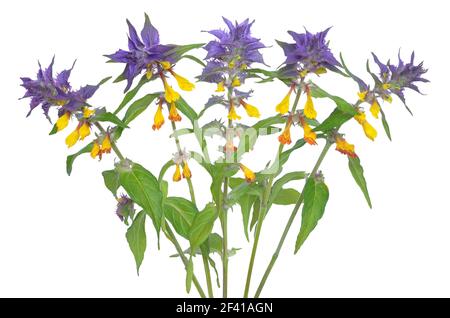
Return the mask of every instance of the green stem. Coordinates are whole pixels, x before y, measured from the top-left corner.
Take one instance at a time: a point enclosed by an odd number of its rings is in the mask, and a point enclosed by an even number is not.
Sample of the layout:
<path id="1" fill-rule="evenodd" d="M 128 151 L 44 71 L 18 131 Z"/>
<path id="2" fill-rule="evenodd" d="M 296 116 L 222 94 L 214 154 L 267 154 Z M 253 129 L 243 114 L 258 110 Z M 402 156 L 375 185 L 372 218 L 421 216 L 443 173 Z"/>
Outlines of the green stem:
<path id="1" fill-rule="evenodd" d="M 117 146 L 115 140 L 114 142 L 113 138 L 110 138 L 111 146 L 114 151 L 119 159 L 122 161 L 126 158 L 122 155 L 122 154 Z M 98 121 L 97 123 L 96 121 L 95 125 L 101 132 L 104 136 L 105 134 L 106 136 L 107 132 Z"/>
<path id="2" fill-rule="evenodd" d="M 173 232 L 168 224 L 166 222 L 165 227 L 165 233 L 167 237 L 174 245 L 187 271 L 188 261 L 189 263 L 189 261 L 184 254 L 184 252 L 176 238 L 175 234 Z M 206 296 L 198 280 L 195 275 L 194 273 L 193 276 L 193 282 L 199 294 L 202 298 L 206 298 Z"/>
<path id="3" fill-rule="evenodd" d="M 253 269 L 261 231 L 264 218 L 267 212 L 268 202 L 270 195 L 275 175 L 276 174 L 272 174 L 269 179 L 265 187 L 262 200 L 260 212 L 258 218 L 257 226 L 255 230 L 255 235 L 251 255 L 248 268 L 247 275 L 246 283 L 244 291 L 244 298 L 248 298 L 251 281 Z M 295 112 L 297 108 L 301 96 L 303 80 L 298 87 L 297 93 L 292 108 L 291 113 Z M 277 159 L 281 155 L 284 145 L 280 143 L 277 154 Z"/>
<path id="4" fill-rule="evenodd" d="M 274 253 L 270 262 L 263 276 L 255 294 L 255 298 L 259 297 L 270 273 L 278 257 L 287 235 L 300 207 L 303 202 L 304 196 L 304 187 L 302 192 L 290 216 L 276 249 L 275 253 Z M 332 143 L 327 141 L 310 175 L 310 178 L 314 176 L 317 172 Z"/>
<path id="5" fill-rule="evenodd" d="M 203 261 L 203 262 L 208 289 L 208 295 L 211 299 L 213 297 L 212 284 L 210 270 L 210 268 L 208 260 L 208 254 L 203 249 L 201 250 Z M 191 179 L 190 178 L 185 180 L 187 180 L 187 182 L 191 199 L 192 203 L 196 206 L 196 201 L 194 189 Z M 177 148 L 178 152 L 182 152 L 181 143 L 179 139 L 175 134 L 176 130 L 176 126 L 175 122 L 172 121 L 171 123 L 175 141 Z M 182 165 L 186 164 L 183 161 Z M 206 258 L 206 263 L 205 261 Z"/>

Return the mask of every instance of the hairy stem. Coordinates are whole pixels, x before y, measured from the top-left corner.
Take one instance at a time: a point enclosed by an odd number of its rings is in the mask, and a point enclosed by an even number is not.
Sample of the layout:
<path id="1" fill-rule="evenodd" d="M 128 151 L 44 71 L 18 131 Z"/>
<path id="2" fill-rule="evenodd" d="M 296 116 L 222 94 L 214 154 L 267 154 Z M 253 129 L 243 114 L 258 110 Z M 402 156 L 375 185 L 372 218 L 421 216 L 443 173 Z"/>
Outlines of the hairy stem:
<path id="1" fill-rule="evenodd" d="M 294 220 L 303 201 L 304 197 L 303 192 L 304 194 L 304 187 L 302 192 L 289 218 L 282 235 L 280 239 L 276 249 L 266 270 L 256 291 L 255 298 L 259 297 L 270 273 L 278 257 L 287 235 Z M 327 141 L 315 165 L 310 174 L 309 178 L 313 178 L 317 172 L 330 147 L 332 143 Z"/>
<path id="2" fill-rule="evenodd" d="M 260 212 L 258 216 L 258 220 L 257 225 L 255 231 L 255 235 L 252 250 L 247 273 L 246 283 L 244 291 L 244 298 L 248 298 L 251 281 L 253 269 L 261 231 L 264 218 L 267 213 L 268 202 L 270 195 L 275 175 L 276 174 L 272 174 L 267 183 L 264 190 L 261 206 Z M 291 111 L 292 113 L 296 111 L 301 96 L 303 80 L 298 87 L 296 97 Z M 284 145 L 280 143 L 276 156 L 277 160 L 283 151 Z"/>

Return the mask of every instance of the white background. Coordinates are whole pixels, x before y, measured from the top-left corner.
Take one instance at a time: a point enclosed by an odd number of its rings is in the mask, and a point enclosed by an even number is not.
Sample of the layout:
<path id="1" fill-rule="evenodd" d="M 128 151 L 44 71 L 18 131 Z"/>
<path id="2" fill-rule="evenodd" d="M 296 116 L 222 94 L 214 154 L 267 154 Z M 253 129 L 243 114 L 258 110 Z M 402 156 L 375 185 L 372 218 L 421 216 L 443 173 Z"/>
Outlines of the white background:
<path id="1" fill-rule="evenodd" d="M 51 126 L 37 110 L 27 119 L 28 100 L 17 100 L 25 92 L 19 85 L 19 76 L 35 76 L 38 58 L 45 67 L 56 53 L 56 71 L 68 67 L 78 58 L 71 80 L 74 87 L 95 82 L 106 76 L 119 74 L 123 66 L 106 64 L 103 55 L 126 47 L 127 17 L 140 29 L 146 11 L 160 32 L 162 42 L 183 44 L 209 41 L 211 36 L 200 31 L 224 26 L 220 16 L 241 20 L 247 17 L 257 19 L 252 32 L 271 48 L 264 50 L 266 62 L 274 68 L 282 62 L 284 55 L 273 39 L 290 40 L 286 30 L 302 31 L 304 26 L 314 32 L 333 26 L 329 36 L 334 54 L 343 53 L 350 69 L 369 80 L 363 69 L 371 51 L 375 51 L 382 60 L 395 59 L 400 46 L 406 61 L 412 49 L 429 70 L 426 76 L 432 83 L 421 86 L 426 96 L 408 92 L 405 96 L 415 115 L 411 117 L 398 100 L 384 108 L 391 126 L 393 143 L 386 138 L 380 122 L 370 118 L 380 132 L 375 143 L 365 138 L 356 122 L 348 123 L 344 129 L 349 140 L 354 143 L 364 166 L 374 208 L 370 210 L 348 171 L 345 156 L 331 150 L 322 167 L 331 194 L 325 215 L 298 255 L 293 256 L 293 247 L 300 220 L 296 220 L 283 251 L 263 293 L 267 297 L 349 297 L 450 296 L 450 211 L 448 203 L 449 158 L 448 153 L 448 42 L 443 33 L 450 28 L 445 1 L 379 1 L 363 4 L 359 1 L 287 1 L 265 2 L 228 0 L 224 2 L 198 1 L 17 1 L 0 5 L 1 55 L 1 135 L 0 274 L 0 296 L 180 297 L 185 295 L 184 286 L 185 275 L 181 261 L 167 257 L 175 251 L 164 238 L 159 252 L 152 227 L 148 227 L 148 247 L 140 277 L 136 275 L 134 261 L 124 236 L 126 228 L 114 214 L 115 204 L 113 197 L 104 187 L 100 172 L 113 166 L 113 155 L 108 156 L 100 163 L 84 156 L 76 160 L 72 177 L 65 175 L 65 157 L 76 149 L 67 150 L 63 141 L 69 130 L 54 136 L 47 136 Z M 149 168 L 155 175 L 176 149 L 169 138 L 169 124 L 157 133 L 151 130 L 154 107 L 137 119 L 119 142 L 119 146 L 127 156 Z M 230 261 L 230 295 L 241 297 L 250 248 L 243 235 L 239 208 L 230 217 L 231 246 L 243 248 Z M 264 224 L 253 284 L 257 283 L 273 251 L 291 208 L 274 206 Z M 257 85 L 248 80 L 247 87 L 256 88 L 251 103 L 258 105 L 264 117 L 273 115 L 275 106 L 287 91 L 281 83 Z M 243 159 L 246 164 L 257 171 L 272 157 L 277 143 L 275 137 L 268 137 Z M 356 99 L 356 85 L 335 75 L 327 75 L 317 80 L 325 89 L 351 100 Z M 91 100 L 93 104 L 115 108 L 122 97 L 123 84 L 107 84 Z M 292 156 L 286 170 L 310 169 L 321 147 L 306 147 Z M 201 207 L 208 199 L 209 177 L 192 162 L 193 180 Z M 211 84 L 199 83 L 195 92 L 183 94 L 198 112 L 214 89 Z M 202 70 L 186 59 L 176 67 L 179 72 L 191 79 Z M 334 106 L 326 101 L 316 101 L 319 116 L 322 120 Z M 171 195 L 187 195 L 186 183 L 169 186 Z M 218 108 L 208 114 L 209 119 L 225 117 L 225 111 Z M 148 86 L 140 94 L 160 89 L 160 82 Z M 184 137 L 184 145 L 195 147 L 194 141 Z M 205 51 L 199 50 L 193 53 L 202 58 Z M 296 140 L 301 134 L 298 129 L 293 133 Z M 254 123 L 243 115 L 244 123 Z M 200 263 L 196 271 L 202 275 Z"/>

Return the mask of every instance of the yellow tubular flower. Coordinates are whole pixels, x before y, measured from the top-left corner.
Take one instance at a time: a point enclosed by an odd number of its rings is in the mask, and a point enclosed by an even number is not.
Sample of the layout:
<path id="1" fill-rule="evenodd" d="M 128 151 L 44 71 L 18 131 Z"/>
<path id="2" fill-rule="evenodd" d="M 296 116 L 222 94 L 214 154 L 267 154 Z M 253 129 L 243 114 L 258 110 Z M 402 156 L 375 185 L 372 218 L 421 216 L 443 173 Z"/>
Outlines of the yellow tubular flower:
<path id="1" fill-rule="evenodd" d="M 110 135 L 108 134 L 106 134 L 102 142 L 101 149 L 102 153 L 110 153 L 111 151 L 111 144 Z"/>
<path id="2" fill-rule="evenodd" d="M 179 164 L 176 164 L 176 168 L 172 178 L 174 182 L 177 182 L 181 180 L 181 173 L 180 169 Z"/>
<path id="3" fill-rule="evenodd" d="M 181 119 L 182 119 L 177 110 L 176 106 L 174 102 L 172 102 L 170 106 L 169 115 L 168 119 L 174 122 L 181 121 Z"/>
<path id="4" fill-rule="evenodd" d="M 367 137 L 373 141 L 376 137 L 377 136 L 377 132 L 375 129 L 369 122 L 365 121 L 362 125 L 364 132 Z"/>
<path id="5" fill-rule="evenodd" d="M 299 73 L 300 77 L 305 78 L 306 76 L 309 72 L 309 71 L 305 69 L 306 70 L 304 70 L 300 72 Z"/>
<path id="6" fill-rule="evenodd" d="M 192 177 L 192 174 L 186 161 L 184 161 L 183 171 L 182 174 L 184 178 L 189 179 Z"/>
<path id="7" fill-rule="evenodd" d="M 315 72 L 315 74 L 319 75 L 327 73 L 327 69 L 324 67 L 319 67 Z"/>
<path id="8" fill-rule="evenodd" d="M 304 132 L 304 139 L 307 143 L 311 145 L 315 145 L 317 144 L 316 141 L 317 136 L 316 134 L 308 124 L 305 124 L 305 126 L 303 126 Z"/>
<path id="9" fill-rule="evenodd" d="M 290 132 L 291 124 L 292 124 L 291 120 L 289 120 L 284 130 L 280 136 L 278 138 L 279 142 L 284 145 L 292 143 L 291 142 L 291 137 Z"/>
<path id="10" fill-rule="evenodd" d="M 364 121 L 365 122 L 366 121 L 366 117 L 365 113 L 361 112 L 359 113 L 358 114 L 354 116 L 354 118 L 358 123 L 362 125 Z"/>
<path id="11" fill-rule="evenodd" d="M 291 94 L 293 90 L 293 86 L 291 86 L 290 90 L 280 103 L 276 106 L 276 111 L 281 114 L 284 114 L 288 112 L 289 111 L 290 97 Z"/>
<path id="12" fill-rule="evenodd" d="M 83 112 L 83 117 L 86 118 L 86 119 L 91 117 L 95 112 L 95 110 L 93 109 L 88 108 L 90 107 L 85 106 L 85 108 L 84 106 L 82 110 Z"/>
<path id="13" fill-rule="evenodd" d="M 256 177 L 255 173 L 247 167 L 244 165 L 240 163 L 239 165 L 241 170 L 243 171 L 244 175 L 245 178 L 248 183 L 251 183 L 255 181 Z"/>
<path id="14" fill-rule="evenodd" d="M 171 72 L 171 73 L 175 78 L 179 87 L 183 90 L 186 91 L 192 91 L 195 87 L 195 85 L 185 78 L 172 71 Z"/>
<path id="15" fill-rule="evenodd" d="M 99 156 L 100 152 L 101 152 L 100 147 L 97 141 L 95 141 L 91 150 L 90 155 L 94 160 L 97 156 Z"/>
<path id="16" fill-rule="evenodd" d="M 164 61 L 160 62 L 160 63 L 164 70 L 169 70 L 171 67 L 171 63 L 168 61 Z"/>
<path id="17" fill-rule="evenodd" d="M 388 90 L 391 86 L 391 84 L 389 83 L 386 83 L 382 84 L 383 91 L 384 90 Z"/>
<path id="18" fill-rule="evenodd" d="M 241 116 L 237 115 L 236 110 L 234 105 L 232 104 L 231 106 L 227 117 L 229 118 L 227 119 L 234 120 L 240 120 L 241 118 Z"/>
<path id="19" fill-rule="evenodd" d="M 354 145 L 350 144 L 342 137 L 339 137 L 339 136 L 335 138 L 336 148 L 336 150 L 352 158 L 356 158 L 357 156 L 354 150 L 355 149 Z"/>
<path id="20" fill-rule="evenodd" d="M 257 107 L 254 106 L 249 104 L 242 100 L 240 100 L 240 104 L 243 106 L 249 117 L 254 117 L 258 118 L 260 117 L 260 113 Z"/>
<path id="21" fill-rule="evenodd" d="M 368 92 L 367 89 L 366 91 L 360 92 L 358 92 L 358 96 L 360 101 L 363 102 L 365 101 L 366 96 Z"/>
<path id="22" fill-rule="evenodd" d="M 164 123 L 164 117 L 162 111 L 162 106 L 161 102 L 158 106 L 158 108 L 154 116 L 154 123 L 152 127 L 153 130 L 159 130 Z"/>
<path id="23" fill-rule="evenodd" d="M 84 140 L 85 137 L 89 136 L 91 132 L 90 128 L 90 124 L 89 123 L 85 121 L 80 127 L 79 130 L 79 136 L 81 140 Z"/>
<path id="24" fill-rule="evenodd" d="M 311 96 L 309 88 L 306 89 L 307 99 L 304 108 L 304 114 L 307 118 L 311 119 L 315 119 L 317 115 L 317 113 L 314 107 L 313 101 Z"/>
<path id="25" fill-rule="evenodd" d="M 71 117 L 70 112 L 65 112 L 64 114 L 60 116 L 56 122 L 57 131 L 59 132 L 60 131 L 67 127 L 69 123 L 70 117 Z"/>
<path id="26" fill-rule="evenodd" d="M 224 92 L 225 90 L 224 86 L 224 82 L 222 81 L 218 83 L 217 84 L 217 88 L 215 92 Z"/>
<path id="27" fill-rule="evenodd" d="M 175 91 L 172 87 L 168 85 L 167 81 L 164 79 L 163 78 L 165 93 L 165 100 L 169 103 L 171 103 L 177 101 L 180 97 L 179 93 Z"/>
<path id="28" fill-rule="evenodd" d="M 237 87 L 241 85 L 240 79 L 236 76 L 236 78 L 235 76 L 232 82 L 232 87 Z"/>
<path id="29" fill-rule="evenodd" d="M 66 137 L 65 142 L 68 147 L 69 148 L 76 144 L 80 137 L 79 131 L 79 127 L 78 126 L 75 130 Z"/>
<path id="30" fill-rule="evenodd" d="M 381 109 L 381 108 L 377 100 L 375 98 L 371 104 L 370 111 L 373 116 L 374 117 L 378 119 L 379 113 Z"/>
<path id="31" fill-rule="evenodd" d="M 392 103 L 392 96 L 390 95 L 384 95 L 382 96 L 383 100 L 387 101 L 388 103 Z"/>

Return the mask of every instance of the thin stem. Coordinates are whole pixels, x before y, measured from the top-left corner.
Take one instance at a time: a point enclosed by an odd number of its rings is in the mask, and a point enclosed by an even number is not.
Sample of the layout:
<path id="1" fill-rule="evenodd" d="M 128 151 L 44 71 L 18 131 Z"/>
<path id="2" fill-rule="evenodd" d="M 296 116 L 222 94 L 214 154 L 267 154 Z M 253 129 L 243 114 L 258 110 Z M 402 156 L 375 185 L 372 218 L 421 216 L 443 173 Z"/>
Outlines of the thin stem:
<path id="1" fill-rule="evenodd" d="M 176 238 L 175 234 L 173 232 L 168 224 L 166 222 L 165 227 L 165 233 L 167 237 L 174 245 L 186 269 L 187 269 L 188 264 L 188 260 L 184 254 L 184 252 Z M 193 282 L 199 294 L 202 298 L 206 298 L 206 296 L 202 288 L 195 275 L 194 273 L 193 276 Z"/>
<path id="2" fill-rule="evenodd" d="M 205 274 L 207 284 L 208 288 L 208 296 L 213 299 L 212 283 L 211 279 L 210 268 L 208 260 L 208 256 L 207 251 L 201 250 L 202 255 Z M 192 182 L 190 178 L 187 179 L 187 182 L 191 199 L 191 202 L 195 205 L 196 205 L 196 201 L 194 189 Z M 175 134 L 176 130 L 176 124 L 172 120 L 171 124 L 174 135 L 174 137 L 178 152 L 182 152 L 181 143 L 177 135 Z M 184 166 L 185 162 L 182 162 L 183 167 Z"/>
<path id="3" fill-rule="evenodd" d="M 278 257 L 287 235 L 300 207 L 303 202 L 304 196 L 304 187 L 302 192 L 290 216 L 276 249 L 268 266 L 263 276 L 255 294 L 255 298 L 259 297 L 270 273 Z M 309 178 L 313 178 L 315 174 L 316 174 L 332 143 L 327 141 L 311 173 Z"/>
<path id="4" fill-rule="evenodd" d="M 244 291 L 244 298 L 248 298 L 251 281 L 253 269 L 261 231 L 264 218 L 267 212 L 268 202 L 270 195 L 275 175 L 276 174 L 272 174 L 267 183 L 265 189 L 262 200 L 261 208 L 259 213 L 258 218 L 257 226 L 255 230 L 255 235 L 251 255 L 248 268 L 247 275 L 246 283 Z M 291 112 L 295 112 L 297 108 L 301 96 L 303 80 L 298 87 L 297 92 Z M 277 154 L 277 159 L 281 155 L 284 145 L 280 143 Z"/>
<path id="5" fill-rule="evenodd" d="M 114 151 L 119 159 L 120 159 L 122 162 L 125 158 L 120 151 L 115 142 L 112 137 L 111 139 L 110 137 L 111 146 Z M 99 122 L 95 122 L 95 126 L 100 130 L 102 134 L 106 135 L 107 133 L 107 132 L 102 126 Z"/>

